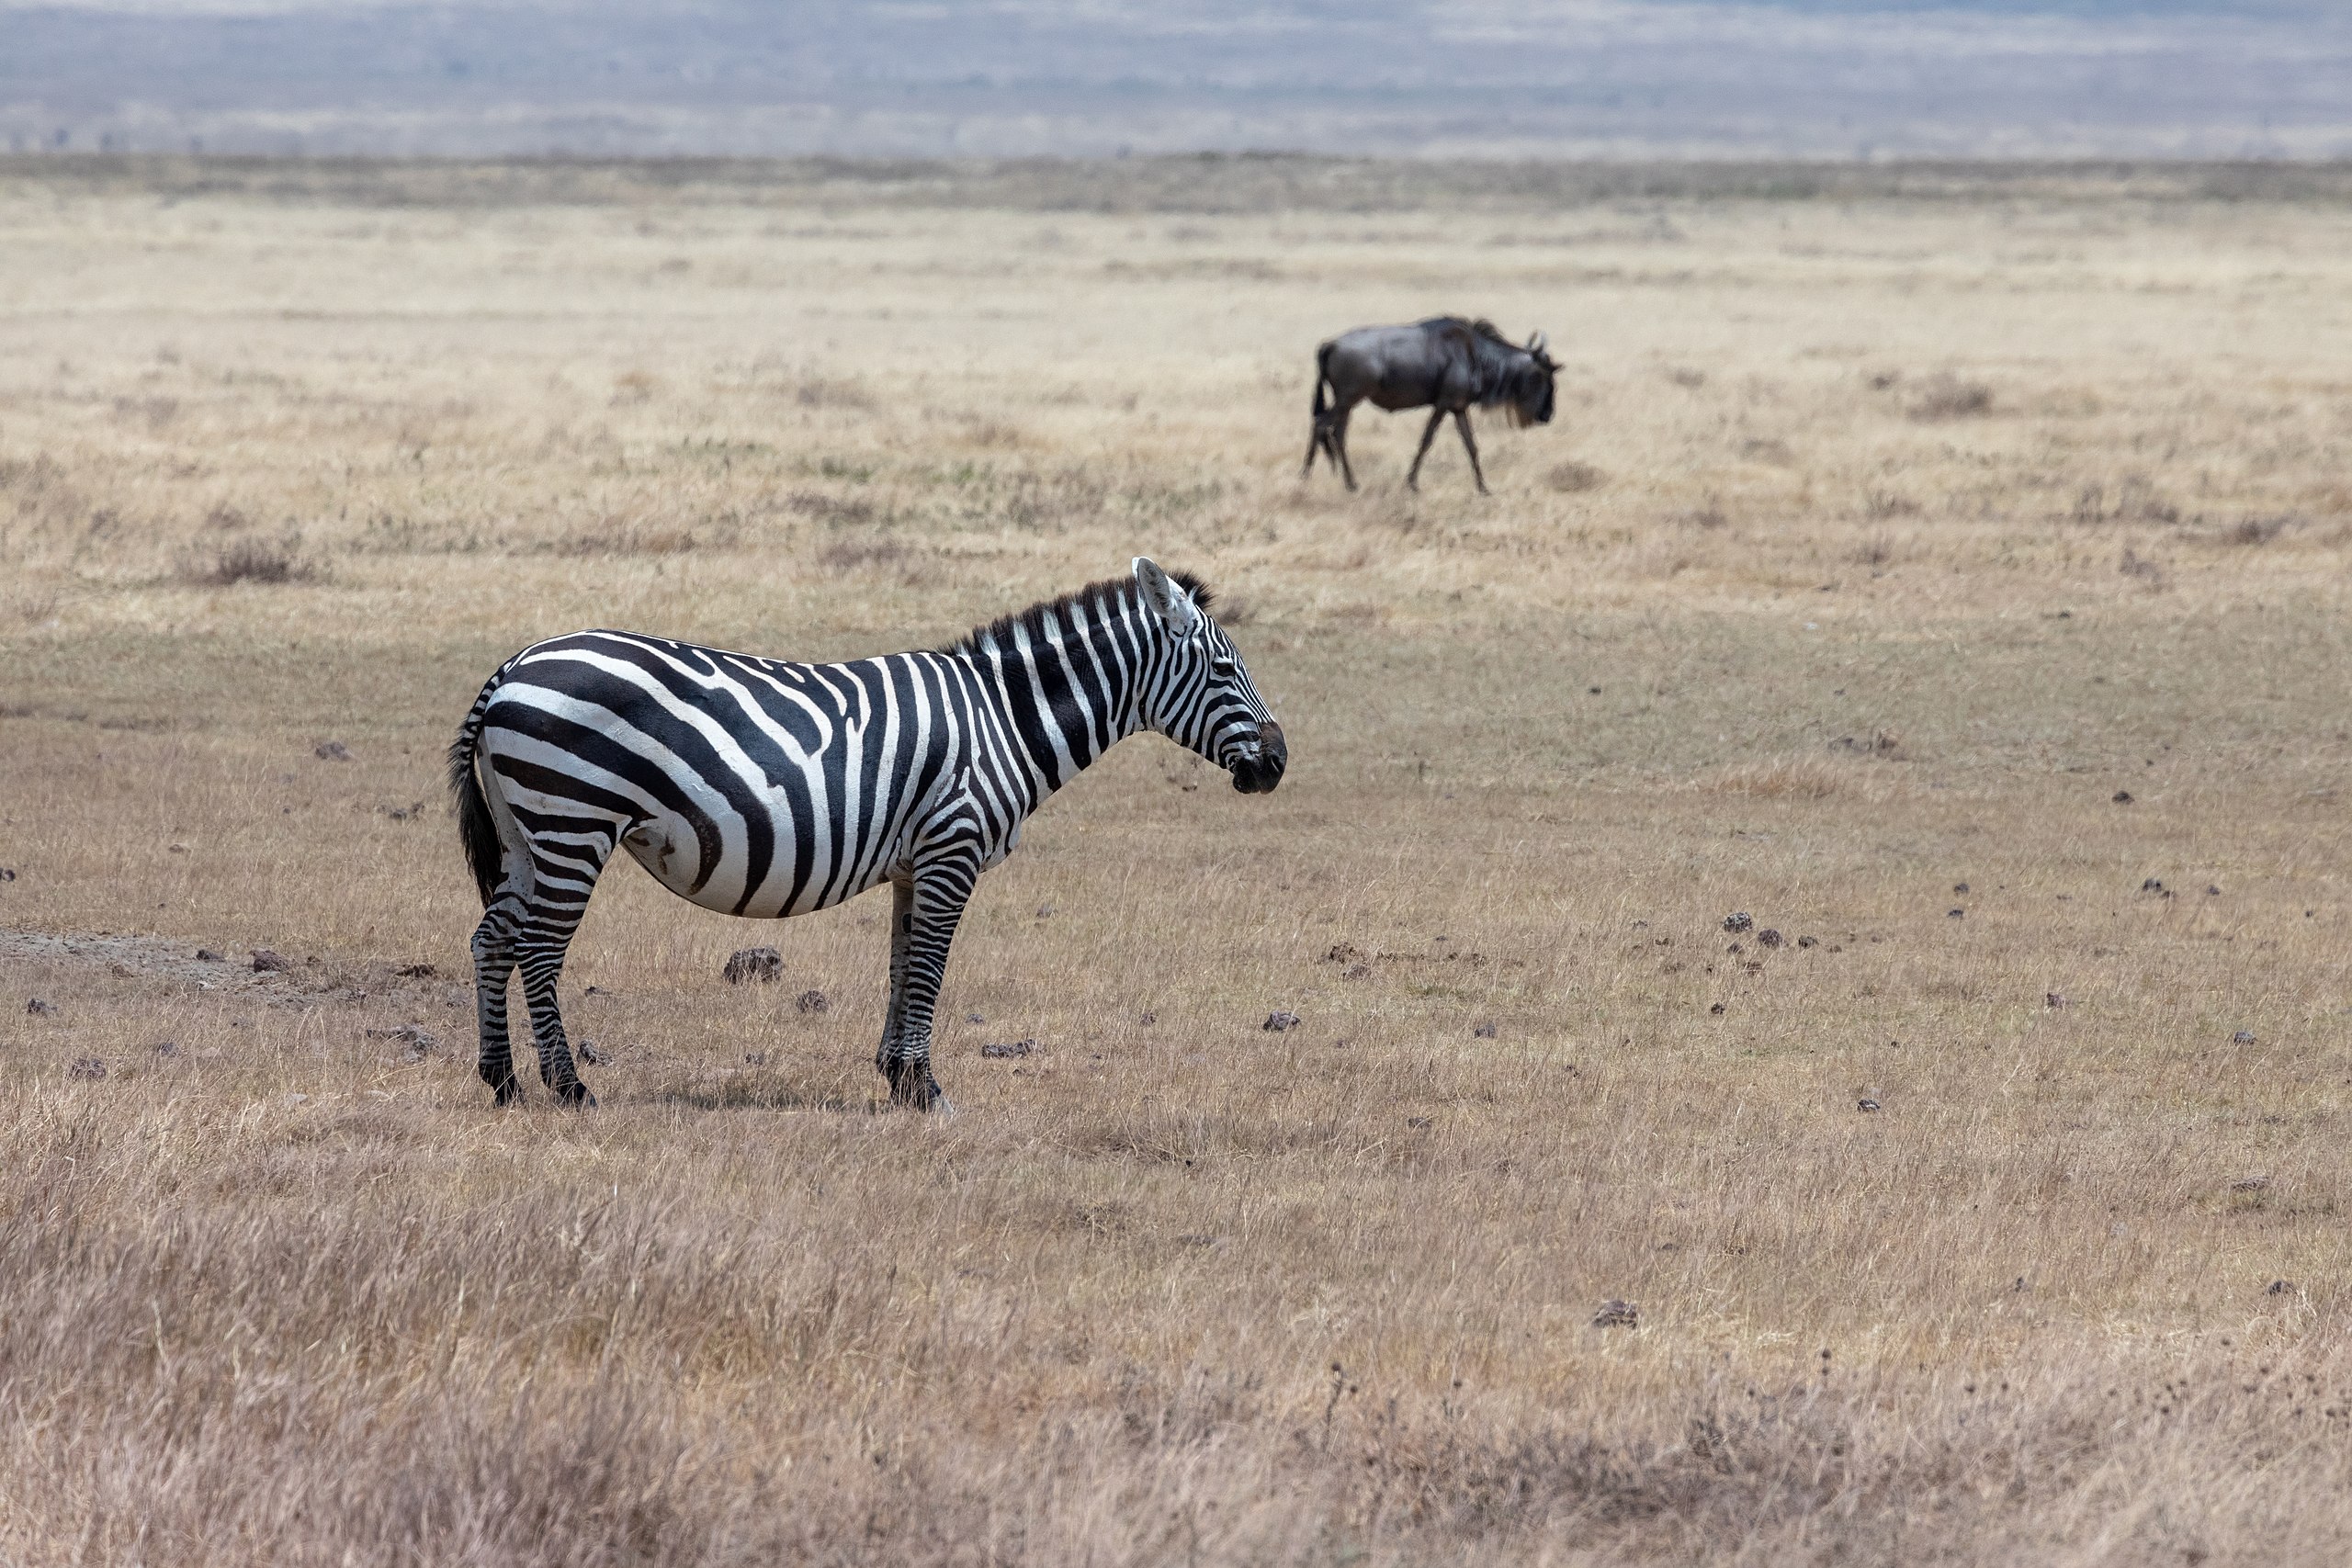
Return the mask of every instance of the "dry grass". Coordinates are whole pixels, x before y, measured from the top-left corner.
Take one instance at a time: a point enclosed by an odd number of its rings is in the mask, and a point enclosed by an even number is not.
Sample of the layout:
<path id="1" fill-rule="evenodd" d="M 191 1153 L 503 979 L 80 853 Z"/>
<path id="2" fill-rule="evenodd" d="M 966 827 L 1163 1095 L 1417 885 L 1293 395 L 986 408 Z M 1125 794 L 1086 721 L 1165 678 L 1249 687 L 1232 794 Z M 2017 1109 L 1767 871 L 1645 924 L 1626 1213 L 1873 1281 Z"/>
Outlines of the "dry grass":
<path id="1" fill-rule="evenodd" d="M 1823 203 L 1505 178 L 1442 220 L 1351 164 L 1347 199 L 1281 205 L 1278 173 L 1241 161 L 1186 173 L 1184 220 L 1111 206 L 1093 169 L 759 184 L 733 167 L 664 185 L 589 169 L 368 169 L 14 171 L 0 209 L 0 1562 L 2166 1562 L 2334 1560 L 2352 1547 L 2346 1315 L 2346 602 L 2352 540 L 2341 208 L 1993 182 Z M 463 947 L 475 910 L 435 788 L 439 748 L 493 661 L 537 635 L 609 623 L 812 657 L 929 643 L 1147 550 L 1215 579 L 1293 741 L 1291 779 L 1255 801 L 1161 742 L 1125 746 L 1049 808 L 975 904 L 949 980 L 940 1074 L 965 1114 L 929 1123 L 875 1107 L 884 931 L 871 902 L 774 928 L 700 913 L 618 867 L 586 921 L 567 993 L 603 1110 L 494 1114 L 472 1072 Z M 1486 441 L 1491 502 L 1444 446 L 1403 494 L 1415 421 L 1359 422 L 1360 496 L 1298 483 L 1312 344 L 1340 327 L 1448 308 L 1549 332 L 1566 366 L 1556 423 Z M 239 542 L 285 539 L 285 580 L 220 569 Z M 777 985 L 723 985 L 729 952 L 778 946 Z M 1991 404 L 1915 419 L 1942 373 Z"/>

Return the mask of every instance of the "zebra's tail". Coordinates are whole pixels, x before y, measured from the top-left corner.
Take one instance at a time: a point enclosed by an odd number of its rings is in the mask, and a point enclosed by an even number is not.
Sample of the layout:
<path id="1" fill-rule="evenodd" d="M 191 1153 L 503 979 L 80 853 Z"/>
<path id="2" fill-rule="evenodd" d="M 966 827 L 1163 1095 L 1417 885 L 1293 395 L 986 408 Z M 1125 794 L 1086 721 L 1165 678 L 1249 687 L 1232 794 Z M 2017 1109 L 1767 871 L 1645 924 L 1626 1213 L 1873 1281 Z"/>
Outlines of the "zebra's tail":
<path id="1" fill-rule="evenodd" d="M 1325 393 L 1330 385 L 1328 366 L 1334 344 L 1327 341 L 1318 346 L 1317 356 L 1317 375 L 1311 411 L 1319 430 L 1323 418 L 1329 409 Z"/>
<path id="2" fill-rule="evenodd" d="M 495 896 L 503 877 L 503 851 L 496 823 L 481 784 L 477 761 L 477 747 L 484 715 L 494 694 L 513 667 L 514 660 L 507 661 L 485 683 L 462 723 L 447 754 L 447 779 L 457 810 L 463 850 L 486 908 Z"/>

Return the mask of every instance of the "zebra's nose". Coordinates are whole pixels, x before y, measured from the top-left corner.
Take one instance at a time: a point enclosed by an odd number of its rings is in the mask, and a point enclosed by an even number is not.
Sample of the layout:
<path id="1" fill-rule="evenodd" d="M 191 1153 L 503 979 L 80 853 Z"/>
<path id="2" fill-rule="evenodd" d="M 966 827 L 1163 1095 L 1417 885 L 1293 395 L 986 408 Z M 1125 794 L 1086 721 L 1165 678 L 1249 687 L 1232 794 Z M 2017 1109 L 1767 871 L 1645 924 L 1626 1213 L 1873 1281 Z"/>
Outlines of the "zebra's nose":
<path id="1" fill-rule="evenodd" d="M 1236 791 L 1248 794 L 1269 793 L 1277 786 L 1285 769 L 1287 754 L 1284 738 L 1280 725 L 1268 718 L 1261 727 L 1257 739 L 1258 755 L 1238 760 L 1231 768 Z"/>

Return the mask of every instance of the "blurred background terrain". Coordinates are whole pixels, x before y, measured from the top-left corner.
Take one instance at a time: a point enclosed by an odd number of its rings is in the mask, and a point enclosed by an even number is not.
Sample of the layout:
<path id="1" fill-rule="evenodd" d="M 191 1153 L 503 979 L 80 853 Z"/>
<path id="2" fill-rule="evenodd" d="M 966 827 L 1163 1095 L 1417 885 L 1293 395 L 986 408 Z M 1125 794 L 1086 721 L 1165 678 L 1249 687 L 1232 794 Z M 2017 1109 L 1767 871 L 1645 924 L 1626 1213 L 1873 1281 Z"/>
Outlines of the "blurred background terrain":
<path id="1" fill-rule="evenodd" d="M 1945 5 L 1812 0 L 1703 4 L 1603 0 L 1434 5 L 1426 1 L 1005 0 L 955 6 L 904 0 L 817 0 L 797 5 L 639 3 L 356 4 L 346 0 L 192 0 L 28 6 L 0 0 L 0 148 L 32 150 L 414 154 L 1086 156 L 1207 149 L 1492 157 L 2323 157 L 2352 153 L 2352 14 L 2308 0 L 1952 0 Z"/>

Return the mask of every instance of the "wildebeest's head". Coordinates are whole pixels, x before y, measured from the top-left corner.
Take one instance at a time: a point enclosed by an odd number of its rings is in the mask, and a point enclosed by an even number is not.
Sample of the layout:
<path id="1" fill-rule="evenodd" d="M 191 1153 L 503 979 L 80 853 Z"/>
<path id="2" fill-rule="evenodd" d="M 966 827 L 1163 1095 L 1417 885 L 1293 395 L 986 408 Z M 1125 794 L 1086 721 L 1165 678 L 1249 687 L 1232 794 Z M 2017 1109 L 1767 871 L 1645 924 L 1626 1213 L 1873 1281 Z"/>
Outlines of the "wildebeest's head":
<path id="1" fill-rule="evenodd" d="M 1532 335 L 1525 348 L 1515 357 L 1507 378 L 1504 400 L 1513 423 L 1520 425 L 1548 423 L 1554 417 L 1556 363 L 1547 355 L 1545 335 L 1539 331 Z"/>
<path id="2" fill-rule="evenodd" d="M 1144 606 L 1168 636 L 1163 655 L 1151 668 L 1142 696 L 1142 717 L 1150 727 L 1232 773 L 1235 789 L 1243 793 L 1270 793 L 1279 784 L 1286 764 L 1286 745 L 1281 726 L 1273 720 L 1232 642 L 1207 615 L 1208 590 L 1193 579 L 1172 577 L 1149 558 L 1138 557 L 1132 567 Z"/>

